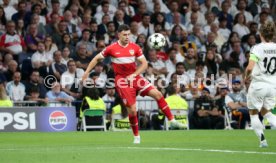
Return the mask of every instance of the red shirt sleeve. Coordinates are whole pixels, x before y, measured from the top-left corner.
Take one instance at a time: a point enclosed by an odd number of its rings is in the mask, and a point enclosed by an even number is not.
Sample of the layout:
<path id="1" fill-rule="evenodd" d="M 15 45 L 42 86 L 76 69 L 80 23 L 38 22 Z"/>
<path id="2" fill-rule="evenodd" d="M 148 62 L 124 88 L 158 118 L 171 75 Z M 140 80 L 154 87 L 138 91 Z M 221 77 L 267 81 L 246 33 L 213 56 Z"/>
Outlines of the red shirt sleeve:
<path id="1" fill-rule="evenodd" d="M 101 55 L 102 53 L 103 57 L 107 57 L 110 56 L 111 48 L 111 46 L 106 47 L 103 51 L 102 49 Z"/>

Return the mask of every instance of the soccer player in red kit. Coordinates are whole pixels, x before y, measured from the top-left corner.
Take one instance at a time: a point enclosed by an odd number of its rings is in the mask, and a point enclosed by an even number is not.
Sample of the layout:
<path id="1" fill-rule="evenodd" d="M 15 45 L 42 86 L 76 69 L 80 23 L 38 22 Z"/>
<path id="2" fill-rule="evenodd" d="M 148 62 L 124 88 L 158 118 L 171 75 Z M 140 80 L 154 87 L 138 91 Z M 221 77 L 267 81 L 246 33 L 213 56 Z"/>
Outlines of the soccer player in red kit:
<path id="1" fill-rule="evenodd" d="M 111 57 L 111 60 L 115 75 L 115 84 L 116 90 L 123 101 L 124 104 L 127 108 L 129 116 L 129 120 L 131 125 L 134 136 L 134 143 L 139 145 L 140 141 L 140 137 L 138 129 L 138 123 L 136 107 L 136 95 L 138 92 L 142 96 L 150 96 L 156 100 L 160 109 L 161 109 L 170 122 L 171 127 L 176 128 L 183 128 L 184 125 L 176 121 L 169 108 L 161 92 L 159 91 L 150 83 L 144 78 L 139 75 L 146 70 L 148 63 L 144 56 L 141 48 L 135 43 L 129 42 L 130 30 L 129 25 L 120 25 L 118 28 L 118 34 L 119 40 L 105 48 L 104 50 L 95 56 L 89 64 L 82 78 L 82 82 L 88 78 L 90 72 L 98 62 L 102 60 L 106 57 Z M 137 67 L 135 62 L 137 59 L 141 64 Z"/>

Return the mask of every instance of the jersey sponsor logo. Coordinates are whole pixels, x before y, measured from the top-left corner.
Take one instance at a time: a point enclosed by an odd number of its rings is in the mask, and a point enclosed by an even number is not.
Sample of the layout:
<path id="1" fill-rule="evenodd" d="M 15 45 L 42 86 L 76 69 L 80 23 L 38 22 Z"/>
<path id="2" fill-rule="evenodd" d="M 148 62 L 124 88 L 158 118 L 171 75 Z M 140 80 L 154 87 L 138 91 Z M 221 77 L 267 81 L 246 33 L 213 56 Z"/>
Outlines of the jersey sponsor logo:
<path id="1" fill-rule="evenodd" d="M 67 125 L 67 117 L 64 112 L 60 111 L 55 111 L 51 113 L 49 117 L 49 123 L 52 129 L 53 128 L 55 130 L 59 131 L 64 129 Z"/>
<path id="2" fill-rule="evenodd" d="M 134 55 L 134 50 L 132 49 L 130 49 L 129 52 L 131 55 Z"/>

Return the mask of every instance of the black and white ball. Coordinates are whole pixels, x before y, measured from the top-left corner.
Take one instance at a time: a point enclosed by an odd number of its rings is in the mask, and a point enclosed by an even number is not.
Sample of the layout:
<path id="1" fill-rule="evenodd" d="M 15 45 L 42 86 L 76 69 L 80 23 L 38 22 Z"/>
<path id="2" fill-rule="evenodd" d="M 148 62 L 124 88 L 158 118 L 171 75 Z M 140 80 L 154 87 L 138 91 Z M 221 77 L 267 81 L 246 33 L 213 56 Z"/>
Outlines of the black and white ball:
<path id="1" fill-rule="evenodd" d="M 148 42 L 148 46 L 152 49 L 159 49 L 163 48 L 166 44 L 166 40 L 164 35 L 160 33 L 156 33 L 152 34 L 150 37 L 149 35 Z"/>

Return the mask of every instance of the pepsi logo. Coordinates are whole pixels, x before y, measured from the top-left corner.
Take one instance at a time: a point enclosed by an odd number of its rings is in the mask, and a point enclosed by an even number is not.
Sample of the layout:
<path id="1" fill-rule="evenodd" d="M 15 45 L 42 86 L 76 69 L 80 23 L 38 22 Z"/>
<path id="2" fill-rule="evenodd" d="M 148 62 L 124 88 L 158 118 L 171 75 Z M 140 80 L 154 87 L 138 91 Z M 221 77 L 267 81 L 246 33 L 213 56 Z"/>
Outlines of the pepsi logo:
<path id="1" fill-rule="evenodd" d="M 65 114 L 63 113 L 65 112 L 59 111 L 55 111 L 51 113 L 49 117 L 49 123 L 52 129 L 53 128 L 55 130 L 59 131 L 64 129 L 67 125 L 67 118 Z"/>

